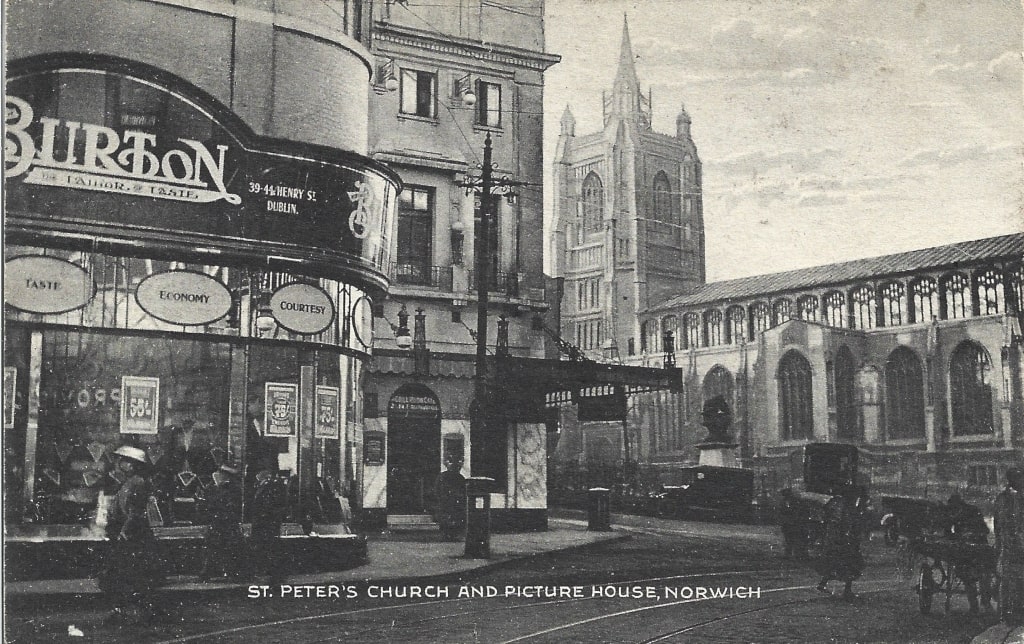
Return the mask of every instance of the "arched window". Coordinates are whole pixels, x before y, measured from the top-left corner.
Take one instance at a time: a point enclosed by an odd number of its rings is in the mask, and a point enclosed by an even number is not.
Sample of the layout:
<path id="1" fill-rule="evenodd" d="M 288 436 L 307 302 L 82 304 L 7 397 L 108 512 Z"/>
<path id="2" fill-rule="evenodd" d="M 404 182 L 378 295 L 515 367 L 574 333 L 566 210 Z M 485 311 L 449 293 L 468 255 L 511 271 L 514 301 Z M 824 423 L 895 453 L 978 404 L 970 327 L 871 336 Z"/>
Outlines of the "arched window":
<path id="1" fill-rule="evenodd" d="M 703 403 L 717 396 L 721 396 L 729 405 L 731 410 L 733 403 L 733 377 L 727 369 L 720 365 L 716 365 L 705 376 L 702 389 L 703 399 Z"/>
<path id="2" fill-rule="evenodd" d="M 750 338 L 755 340 L 758 334 L 770 328 L 770 311 L 767 303 L 763 302 L 757 302 L 749 306 Z"/>
<path id="3" fill-rule="evenodd" d="M 925 277 L 914 281 L 911 285 L 911 323 L 926 323 L 939 318 L 939 300 L 936 282 L 933 278 Z"/>
<path id="4" fill-rule="evenodd" d="M 888 439 L 921 438 L 925 433 L 925 415 L 923 374 L 920 361 L 913 351 L 905 347 L 898 347 L 889 355 L 885 367 L 885 376 L 886 398 L 885 416 Z"/>
<path id="5" fill-rule="evenodd" d="M 772 303 L 772 321 L 774 327 L 787 321 L 791 318 L 792 304 L 790 300 L 786 299 L 779 299 Z"/>
<path id="6" fill-rule="evenodd" d="M 906 292 L 903 284 L 896 282 L 891 282 L 882 286 L 881 293 L 882 315 L 881 323 L 885 326 L 898 326 L 902 324 L 906 318 L 907 305 Z"/>
<path id="7" fill-rule="evenodd" d="M 655 352 L 659 351 L 660 344 L 658 334 L 658 324 L 656 320 L 646 320 L 641 325 L 641 335 L 640 340 L 641 348 L 641 352 Z"/>
<path id="8" fill-rule="evenodd" d="M 795 350 L 789 350 L 780 361 L 777 378 L 779 387 L 780 431 L 782 440 L 799 440 L 813 437 L 813 415 L 812 382 L 810 365 L 805 357 Z"/>
<path id="9" fill-rule="evenodd" d="M 952 427 L 954 435 L 969 435 L 993 433 L 993 415 L 992 410 L 993 394 L 990 379 L 991 363 L 984 348 L 970 341 L 966 341 L 961 343 L 953 353 L 950 364 L 950 395 L 952 415 Z"/>
<path id="10" fill-rule="evenodd" d="M 964 274 L 954 273 L 943 277 L 940 284 L 940 297 L 944 302 L 944 319 L 957 319 L 969 317 L 971 313 L 971 301 L 969 280 Z"/>
<path id="11" fill-rule="evenodd" d="M 837 434 L 838 438 L 842 440 L 857 440 L 859 436 L 859 417 L 856 394 L 856 367 L 853 356 L 849 348 L 844 345 L 839 349 L 834 362 L 834 376 Z"/>
<path id="12" fill-rule="evenodd" d="M 1002 313 L 1006 311 L 1004 299 L 1004 291 L 1002 277 L 996 269 L 990 269 L 976 276 L 977 291 L 980 315 L 989 315 Z"/>
<path id="13" fill-rule="evenodd" d="M 676 315 L 668 315 L 661 319 L 661 334 L 663 339 L 667 332 L 671 332 L 674 341 L 674 345 L 676 349 L 680 348 L 678 321 Z M 666 347 L 662 347 L 663 351 Z"/>
<path id="14" fill-rule="evenodd" d="M 723 344 L 723 315 L 721 311 L 717 310 L 711 310 L 704 313 L 704 331 L 705 346 L 717 346 Z"/>
<path id="15" fill-rule="evenodd" d="M 805 295 L 799 297 L 797 301 L 797 315 L 799 319 L 810 322 L 814 322 L 818 321 L 818 298 L 814 295 Z"/>
<path id="16" fill-rule="evenodd" d="M 603 212 L 604 200 L 603 185 L 601 180 L 596 173 L 591 172 L 584 180 L 582 186 L 582 217 L 581 230 L 583 235 L 600 232 L 603 224 Z"/>
<path id="17" fill-rule="evenodd" d="M 653 182 L 654 209 L 653 218 L 658 221 L 666 223 L 678 223 L 678 218 L 675 213 L 672 204 L 671 186 L 667 176 L 664 171 L 659 171 L 656 175 Z"/>
<path id="18" fill-rule="evenodd" d="M 866 285 L 854 289 L 851 293 L 852 311 L 853 317 L 852 324 L 853 328 L 860 329 L 870 329 L 876 327 L 875 322 L 876 304 L 874 292 L 872 287 Z"/>
<path id="19" fill-rule="evenodd" d="M 744 310 L 741 306 L 731 306 L 726 313 L 726 343 L 739 344 L 746 340 L 745 330 L 746 324 L 746 316 Z"/>
<path id="20" fill-rule="evenodd" d="M 845 297 L 843 293 L 838 291 L 827 293 L 824 299 L 823 316 L 823 322 L 827 325 L 840 328 L 845 327 Z"/>
<path id="21" fill-rule="evenodd" d="M 1007 280 L 1009 287 L 1006 293 L 1008 300 L 1008 310 L 1012 312 L 1019 312 L 1024 309 L 1024 265 L 1020 265 L 1012 268 L 1007 271 Z"/>
<path id="22" fill-rule="evenodd" d="M 684 348 L 696 348 L 701 346 L 701 323 L 700 316 L 696 313 L 686 313 L 683 318 L 683 326 Z"/>

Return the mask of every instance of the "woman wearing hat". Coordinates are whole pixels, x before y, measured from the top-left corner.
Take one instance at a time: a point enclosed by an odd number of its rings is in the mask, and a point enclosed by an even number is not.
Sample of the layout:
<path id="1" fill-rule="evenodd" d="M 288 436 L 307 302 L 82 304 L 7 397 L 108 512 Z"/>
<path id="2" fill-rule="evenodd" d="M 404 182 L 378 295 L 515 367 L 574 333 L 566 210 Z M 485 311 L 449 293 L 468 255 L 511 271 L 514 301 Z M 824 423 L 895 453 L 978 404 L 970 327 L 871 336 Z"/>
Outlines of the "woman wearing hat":
<path id="1" fill-rule="evenodd" d="M 115 620 L 146 621 L 154 615 L 154 609 L 148 598 L 148 593 L 164 582 L 164 566 L 148 519 L 147 508 L 152 491 L 148 480 L 149 462 L 144 449 L 123 445 L 114 452 L 116 458 L 115 471 L 123 481 L 113 498 L 107 522 L 107 536 L 112 542 L 105 564 L 98 577 L 98 584 L 101 590 L 115 597 L 115 608 L 110 617 Z"/>
<path id="2" fill-rule="evenodd" d="M 239 577 L 241 573 L 239 562 L 240 548 L 244 542 L 240 526 L 242 509 L 242 491 L 238 481 L 239 470 L 232 464 L 224 462 L 213 476 L 216 485 L 207 493 L 207 506 L 210 524 L 204 542 L 204 558 L 199 580 L 206 581 L 215 576 Z"/>

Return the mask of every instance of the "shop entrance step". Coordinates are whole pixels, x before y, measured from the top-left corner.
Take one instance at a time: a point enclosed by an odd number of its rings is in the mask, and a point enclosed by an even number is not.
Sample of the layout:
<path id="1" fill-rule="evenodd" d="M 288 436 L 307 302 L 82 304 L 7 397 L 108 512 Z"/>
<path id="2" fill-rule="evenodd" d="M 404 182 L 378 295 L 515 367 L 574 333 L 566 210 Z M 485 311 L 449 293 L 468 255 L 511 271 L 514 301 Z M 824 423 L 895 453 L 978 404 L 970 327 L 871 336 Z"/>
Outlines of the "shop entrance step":
<path id="1" fill-rule="evenodd" d="M 438 526 L 431 516 L 427 514 L 411 514 L 409 515 L 388 515 L 387 520 L 388 529 L 393 530 L 438 530 Z"/>

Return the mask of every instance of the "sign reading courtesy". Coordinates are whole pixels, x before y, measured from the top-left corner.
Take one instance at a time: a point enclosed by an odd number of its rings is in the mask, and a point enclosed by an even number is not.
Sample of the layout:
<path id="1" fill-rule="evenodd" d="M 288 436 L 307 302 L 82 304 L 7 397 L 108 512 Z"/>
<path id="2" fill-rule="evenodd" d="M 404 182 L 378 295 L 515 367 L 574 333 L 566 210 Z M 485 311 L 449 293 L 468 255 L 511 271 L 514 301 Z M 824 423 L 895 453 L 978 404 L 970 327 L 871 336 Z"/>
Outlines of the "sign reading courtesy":
<path id="1" fill-rule="evenodd" d="M 325 331 L 333 322 L 335 310 L 333 302 L 328 294 L 319 287 L 303 283 L 291 283 L 282 286 L 272 293 L 270 300 L 270 305 L 273 316 L 281 326 L 288 330 L 301 335 L 313 335 Z"/>
<path id="2" fill-rule="evenodd" d="M 218 320 L 227 314 L 232 304 L 232 298 L 227 288 L 217 280 L 205 274 L 191 271 L 170 271 L 151 275 L 137 284 L 136 299 L 140 307 L 148 314 L 160 320 L 174 324 L 187 325 L 203 325 Z"/>
<path id="3" fill-rule="evenodd" d="M 93 296 L 94 286 L 89 274 L 80 266 L 56 257 L 27 255 L 10 259 L 5 264 L 4 287 L 4 299 L 7 304 L 25 312 L 41 314 L 54 314 L 67 312 L 85 306 Z"/>

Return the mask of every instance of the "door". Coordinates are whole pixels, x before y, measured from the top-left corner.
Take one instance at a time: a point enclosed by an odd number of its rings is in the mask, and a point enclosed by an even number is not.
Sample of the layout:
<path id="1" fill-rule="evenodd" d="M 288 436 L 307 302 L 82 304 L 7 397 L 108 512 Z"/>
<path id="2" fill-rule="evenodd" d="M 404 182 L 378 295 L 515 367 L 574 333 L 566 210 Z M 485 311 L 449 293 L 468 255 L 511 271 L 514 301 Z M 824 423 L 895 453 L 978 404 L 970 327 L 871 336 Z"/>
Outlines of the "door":
<path id="1" fill-rule="evenodd" d="M 434 486 L 441 469 L 440 461 L 441 443 L 440 407 L 437 397 L 429 388 L 417 383 L 410 383 L 399 388 L 392 397 L 388 409 L 388 459 L 387 508 L 389 514 L 418 514 L 433 512 L 436 500 Z"/>

